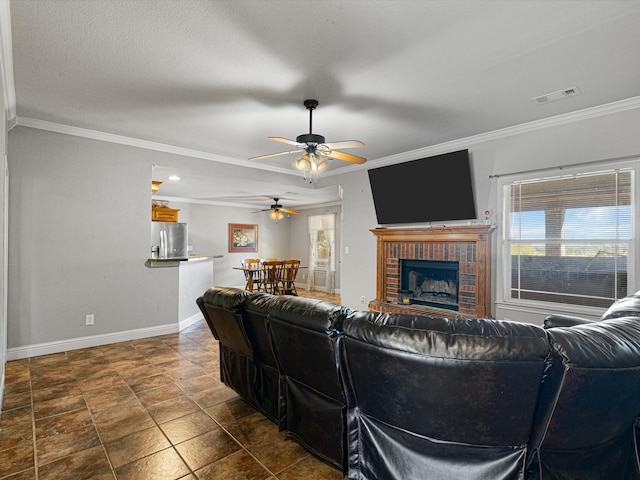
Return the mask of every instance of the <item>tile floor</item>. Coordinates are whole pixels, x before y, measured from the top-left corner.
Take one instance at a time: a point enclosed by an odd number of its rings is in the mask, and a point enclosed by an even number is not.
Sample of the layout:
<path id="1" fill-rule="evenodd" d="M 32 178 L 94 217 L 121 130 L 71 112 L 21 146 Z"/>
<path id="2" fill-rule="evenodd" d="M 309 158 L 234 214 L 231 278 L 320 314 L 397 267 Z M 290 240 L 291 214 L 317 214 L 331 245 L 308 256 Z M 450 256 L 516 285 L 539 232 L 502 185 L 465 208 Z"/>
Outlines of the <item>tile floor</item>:
<path id="1" fill-rule="evenodd" d="M 5 394 L 0 424 L 0 480 L 84 479 L 155 480 L 200 479 L 249 480 L 339 480 L 343 478 L 339 471 L 318 460 L 277 429 L 276 425 L 243 402 L 235 393 L 220 382 L 217 342 L 202 320 L 179 333 L 7 362 Z M 340 303 L 340 297 L 299 290 L 300 296 L 310 296 Z"/>

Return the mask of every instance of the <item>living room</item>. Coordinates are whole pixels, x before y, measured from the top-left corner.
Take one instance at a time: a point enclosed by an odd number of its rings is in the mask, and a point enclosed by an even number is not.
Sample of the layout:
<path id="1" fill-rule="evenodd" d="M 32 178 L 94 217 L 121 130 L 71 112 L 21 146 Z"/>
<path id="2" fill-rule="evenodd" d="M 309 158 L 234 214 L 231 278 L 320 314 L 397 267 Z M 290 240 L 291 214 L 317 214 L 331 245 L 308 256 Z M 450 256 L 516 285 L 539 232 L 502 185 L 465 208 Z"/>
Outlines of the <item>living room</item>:
<path id="1" fill-rule="evenodd" d="M 227 156 L 215 151 L 207 158 L 193 154 L 197 150 L 162 143 L 163 130 L 152 139 L 140 139 L 124 134 L 129 112 L 118 112 L 112 131 L 101 131 L 86 124 L 72 123 L 66 115 L 74 106 L 61 107 L 59 117 L 38 118 L 38 98 L 27 101 L 17 95 L 18 115 L 7 97 L 6 57 L 3 80 L 5 113 L 4 126 L 7 133 L 2 144 L 9 176 L 3 186 L 4 228 L 2 256 L 7 269 L 3 291 L 2 362 L 84 346 L 87 338 L 104 343 L 124 340 L 134 335 L 167 333 L 177 328 L 177 297 L 165 293 L 176 290 L 176 273 L 168 269 L 148 269 L 144 264 L 149 255 L 149 213 L 154 164 L 202 172 L 203 176 L 243 179 L 258 176 L 260 180 L 283 188 L 300 186 L 302 174 L 250 168 L 239 162 L 250 155 L 237 155 L 238 164 L 211 160 Z M 260 229 L 260 256 L 294 256 L 307 259 L 306 215 L 337 211 L 340 232 L 338 244 L 340 274 L 337 284 L 344 306 L 360 310 L 376 297 L 376 238 L 370 230 L 378 227 L 367 171 L 369 167 L 418 159 L 463 149 L 469 150 L 477 214 L 487 209 L 493 212 L 492 221 L 498 228 L 492 235 L 490 316 L 539 324 L 550 311 L 508 300 L 500 266 L 503 210 L 499 179 L 534 169 L 549 176 L 574 166 L 598 171 L 618 161 L 635 161 L 640 154 L 640 98 L 637 55 L 629 45 L 636 46 L 632 38 L 617 51 L 614 44 L 602 43 L 604 52 L 588 52 L 570 66 L 578 73 L 581 63 L 590 63 L 590 53 L 599 59 L 619 56 L 624 67 L 613 73 L 609 62 L 601 67 L 621 89 L 600 97 L 606 100 L 577 109 L 573 103 L 589 97 L 592 84 L 581 78 L 550 78 L 557 65 L 551 62 L 545 71 L 530 71 L 525 62 L 518 77 L 536 77 L 537 91 L 524 93 L 510 109 L 530 109 L 531 97 L 575 85 L 585 90 L 578 96 L 540 106 L 527 121 L 486 130 L 473 130 L 453 138 L 435 135 L 436 140 L 375 155 L 362 168 L 332 169 L 320 174 L 315 187 L 341 189 L 339 204 L 301 210 L 304 214 L 275 222 L 249 208 L 174 200 L 171 205 L 182 209 L 193 227 L 194 251 L 224 256 L 214 261 L 213 284 L 238 285 L 243 282 L 233 267 L 239 265 L 242 255 L 228 253 L 228 223 L 258 224 Z M 283 131 L 269 125 L 270 111 L 243 120 L 241 137 L 255 136 L 244 128 L 258 121 L 267 133 L 255 133 L 263 142 L 252 154 L 269 153 L 268 135 L 294 136 L 308 129 L 303 105 L 305 90 L 285 94 L 293 120 L 291 130 Z M 639 15 L 636 5 L 622 7 L 609 26 L 628 26 Z M 342 126 L 335 138 L 361 138 L 355 119 Z M 432 127 L 427 107 L 416 116 L 427 119 L 417 130 L 447 130 L 447 121 Z M 327 101 L 326 115 L 335 113 L 332 107 L 350 94 L 345 92 Z M 400 124 L 415 123 L 415 112 L 410 108 Z M 96 325 L 87 328 L 84 316 L 95 313 Z M 322 119 L 324 98 L 320 97 L 315 121 Z M 30 78 L 15 76 L 16 92 Z M 0 26 L 4 33 L 13 20 L 5 17 Z M 555 312 L 576 313 L 575 309 L 559 306 Z M 595 308 L 586 313 L 596 318 L 604 309 Z M 595 43 L 603 42 L 604 31 L 599 30 Z M 375 105 L 369 116 L 386 109 Z M 365 95 L 353 86 L 352 96 Z M 388 89 L 400 75 L 388 79 Z M 361 136 L 367 145 L 375 141 Z M 458 71 L 462 77 L 466 70 L 463 65 Z M 20 11 L 19 1 L 10 5 Z M 97 80 L 96 96 L 102 86 Z M 317 73 L 317 82 L 326 78 Z M 635 56 L 624 57 L 632 49 Z"/>
<path id="2" fill-rule="evenodd" d="M 193 151 L 167 148 L 161 152 L 162 145 L 24 117 L 14 120 L 8 138 L 10 180 L 9 219 L 9 320 L 7 348 L 14 349 L 65 341 L 89 335 L 111 335 L 132 330 L 175 325 L 176 300 L 163 293 L 174 288 L 175 279 L 168 271 L 150 271 L 142 266 L 142 260 L 148 257 L 148 205 L 154 164 L 201 172 L 204 177 L 241 178 L 254 174 L 241 166 L 188 156 Z M 499 225 L 498 179 L 490 176 L 542 169 L 632 157 L 640 151 L 635 127 L 638 113 L 637 96 L 564 115 L 544 114 L 548 118 L 393 154 L 393 163 L 423 158 L 465 148 L 470 152 L 477 212 L 487 208 L 497 213 L 492 220 Z M 317 188 L 341 186 L 338 287 L 345 307 L 360 308 L 376 296 L 375 238 L 369 230 L 378 226 L 366 168 L 341 174 L 326 172 L 317 180 Z M 306 256 L 305 219 L 301 216 L 276 223 L 249 212 L 256 210 L 194 203 L 186 208 L 202 232 L 194 231 L 195 251 L 212 254 L 225 253 L 224 258 L 215 261 L 214 284 L 236 285 L 241 282 L 231 267 L 238 266 L 241 256 L 227 253 L 227 223 L 260 223 L 262 255 L 282 256 L 289 252 L 302 259 Z M 492 314 L 497 318 L 509 318 L 539 322 L 541 314 L 530 309 L 501 311 L 500 276 L 496 270 L 498 232 L 494 234 L 491 272 L 493 277 Z M 261 180 L 283 187 L 301 185 L 300 174 L 286 175 L 258 169 Z M 88 333 L 83 321 L 87 312 L 96 314 L 96 325 Z M 579 99 L 582 95 L 535 108 L 550 108 Z M 67 227 L 57 221 L 61 218 L 73 223 Z M 317 122 L 322 112 L 322 103 L 315 113 Z M 334 205 L 318 212 L 337 210 Z M 53 207 L 62 217 L 49 213 Z M 45 325 L 38 321 L 46 316 Z"/>

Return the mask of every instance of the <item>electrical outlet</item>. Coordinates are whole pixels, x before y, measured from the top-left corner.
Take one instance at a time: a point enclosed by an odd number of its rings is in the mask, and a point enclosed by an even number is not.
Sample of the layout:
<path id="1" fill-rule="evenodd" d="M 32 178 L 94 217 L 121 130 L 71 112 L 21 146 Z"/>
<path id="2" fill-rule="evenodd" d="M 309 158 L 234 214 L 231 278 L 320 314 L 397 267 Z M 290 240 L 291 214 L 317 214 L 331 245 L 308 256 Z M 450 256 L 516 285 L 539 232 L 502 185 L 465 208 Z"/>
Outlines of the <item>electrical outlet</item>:
<path id="1" fill-rule="evenodd" d="M 94 314 L 87 314 L 86 317 L 86 323 L 85 323 L 87 326 L 94 325 L 94 319 L 95 321 Z"/>
<path id="2" fill-rule="evenodd" d="M 365 304 L 366 300 L 366 297 L 365 296 L 361 296 L 360 298 L 360 302 L 361 304 Z"/>
<path id="3" fill-rule="evenodd" d="M 302 280 L 306 280 L 306 275 L 304 272 L 302 275 Z"/>

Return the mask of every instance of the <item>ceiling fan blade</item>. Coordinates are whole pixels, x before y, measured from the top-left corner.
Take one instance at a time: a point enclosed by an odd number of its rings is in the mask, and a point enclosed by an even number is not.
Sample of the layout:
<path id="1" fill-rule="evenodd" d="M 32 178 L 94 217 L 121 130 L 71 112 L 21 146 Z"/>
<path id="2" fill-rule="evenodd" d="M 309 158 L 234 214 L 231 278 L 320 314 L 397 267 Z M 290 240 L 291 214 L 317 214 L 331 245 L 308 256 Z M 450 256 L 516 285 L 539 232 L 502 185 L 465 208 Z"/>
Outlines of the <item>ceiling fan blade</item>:
<path id="1" fill-rule="evenodd" d="M 331 150 L 335 149 L 354 148 L 364 147 L 366 145 L 362 142 L 357 140 L 350 140 L 346 141 L 341 141 L 322 144 Z"/>
<path id="2" fill-rule="evenodd" d="M 333 150 L 326 152 L 318 150 L 319 154 L 326 157 L 340 160 L 358 164 L 364 164 L 367 160 L 366 158 L 346 153 Z"/>
<path id="3" fill-rule="evenodd" d="M 291 140 L 281 137 L 268 137 L 269 139 L 284 143 L 302 148 L 301 144 L 295 141 Z"/>
<path id="4" fill-rule="evenodd" d="M 291 209 L 285 208 L 279 208 L 280 211 L 285 213 L 294 215 L 298 215 L 301 213 L 299 212 Z"/>
<path id="5" fill-rule="evenodd" d="M 248 160 L 258 160 L 271 157 L 289 154 L 296 153 L 297 153 L 301 150 L 299 149 L 295 150 L 288 151 L 275 153 L 257 156 L 249 158 Z"/>

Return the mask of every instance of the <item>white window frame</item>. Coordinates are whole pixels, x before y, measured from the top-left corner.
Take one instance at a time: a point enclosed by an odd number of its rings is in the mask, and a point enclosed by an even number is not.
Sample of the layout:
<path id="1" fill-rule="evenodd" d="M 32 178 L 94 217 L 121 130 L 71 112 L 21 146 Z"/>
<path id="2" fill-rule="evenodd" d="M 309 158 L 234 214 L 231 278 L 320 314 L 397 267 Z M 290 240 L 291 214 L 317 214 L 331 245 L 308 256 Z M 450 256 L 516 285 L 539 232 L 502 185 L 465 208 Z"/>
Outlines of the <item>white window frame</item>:
<path id="1" fill-rule="evenodd" d="M 518 181 L 542 180 L 574 175 L 589 174 L 625 169 L 633 170 L 632 191 L 632 201 L 633 209 L 631 221 L 631 229 L 633 239 L 627 261 L 627 295 L 635 292 L 638 284 L 639 268 L 637 251 L 639 247 L 639 238 L 638 223 L 635 218 L 640 212 L 639 194 L 640 190 L 640 158 L 631 160 L 608 162 L 591 163 L 573 167 L 551 168 L 547 170 L 539 170 L 501 176 L 497 178 L 497 218 L 499 222 L 496 269 L 496 303 L 500 306 L 525 311 L 545 311 L 551 313 L 564 313 L 599 317 L 605 309 L 594 307 L 533 300 L 517 299 L 510 298 L 511 266 L 511 254 L 507 240 L 508 232 L 508 224 L 507 217 L 509 209 L 504 191 L 506 186 Z"/>

